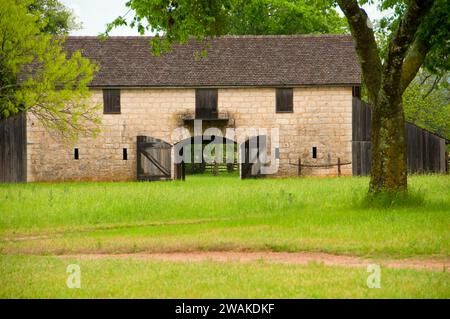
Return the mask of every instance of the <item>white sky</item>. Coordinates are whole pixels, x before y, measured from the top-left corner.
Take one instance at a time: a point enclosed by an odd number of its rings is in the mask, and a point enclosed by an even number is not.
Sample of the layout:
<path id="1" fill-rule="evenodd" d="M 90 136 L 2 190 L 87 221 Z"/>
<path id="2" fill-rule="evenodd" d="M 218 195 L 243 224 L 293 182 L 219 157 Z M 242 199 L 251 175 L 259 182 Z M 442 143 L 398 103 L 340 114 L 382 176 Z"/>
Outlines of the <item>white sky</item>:
<path id="1" fill-rule="evenodd" d="M 113 20 L 120 15 L 124 15 L 128 10 L 125 5 L 128 0 L 59 0 L 67 6 L 73 9 L 78 18 L 83 24 L 83 29 L 71 32 L 71 35 L 97 35 L 105 31 L 105 25 Z M 110 35 L 139 35 L 137 31 L 128 27 L 121 27 L 113 29 Z M 371 19 L 379 19 L 382 15 L 377 9 L 375 5 L 365 5 L 364 7 Z M 130 15 L 132 17 L 131 12 Z"/>

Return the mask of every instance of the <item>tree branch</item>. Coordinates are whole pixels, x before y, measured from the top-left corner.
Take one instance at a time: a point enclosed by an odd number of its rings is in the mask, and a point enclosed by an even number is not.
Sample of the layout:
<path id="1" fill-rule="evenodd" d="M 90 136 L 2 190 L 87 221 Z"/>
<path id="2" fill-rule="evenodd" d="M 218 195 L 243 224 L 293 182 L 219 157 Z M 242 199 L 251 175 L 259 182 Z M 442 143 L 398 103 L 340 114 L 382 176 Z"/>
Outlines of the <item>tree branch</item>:
<path id="1" fill-rule="evenodd" d="M 436 75 L 432 85 L 427 92 L 423 96 L 424 99 L 428 97 L 434 90 L 439 82 L 440 82 L 441 78 L 439 75 Z"/>
<path id="2" fill-rule="evenodd" d="M 399 88 L 398 95 L 401 96 L 408 83 L 406 83 L 410 76 L 415 77 L 412 74 L 415 69 L 414 67 L 407 71 L 405 68 L 405 78 L 403 78 L 402 73 L 404 65 L 404 59 L 407 52 L 413 42 L 419 46 L 422 46 L 419 39 L 417 43 L 413 40 L 416 38 L 416 33 L 423 19 L 435 0 L 411 0 L 405 13 L 401 20 L 399 25 L 390 44 L 386 61 L 383 67 L 384 68 L 383 73 L 384 82 L 393 88 L 397 87 Z M 413 59 L 417 64 L 421 60 L 414 56 L 415 53 L 421 55 L 422 50 L 419 51 L 411 52 L 412 55 L 408 58 L 408 67 L 413 66 Z M 401 82 L 401 86 L 397 84 L 405 79 L 405 83 Z"/>
<path id="3" fill-rule="evenodd" d="M 347 18 L 353 38 L 354 38 L 356 50 L 362 69 L 363 81 L 367 89 L 369 101 L 374 104 L 375 104 L 381 82 L 382 67 L 373 30 L 370 25 L 370 21 L 365 11 L 359 7 L 357 0 L 336 0 Z"/>
<path id="4" fill-rule="evenodd" d="M 429 49 L 424 41 L 417 36 L 409 49 L 404 60 L 401 75 L 401 91 L 403 92 L 408 86 L 414 78 L 419 70 L 424 61 Z"/>

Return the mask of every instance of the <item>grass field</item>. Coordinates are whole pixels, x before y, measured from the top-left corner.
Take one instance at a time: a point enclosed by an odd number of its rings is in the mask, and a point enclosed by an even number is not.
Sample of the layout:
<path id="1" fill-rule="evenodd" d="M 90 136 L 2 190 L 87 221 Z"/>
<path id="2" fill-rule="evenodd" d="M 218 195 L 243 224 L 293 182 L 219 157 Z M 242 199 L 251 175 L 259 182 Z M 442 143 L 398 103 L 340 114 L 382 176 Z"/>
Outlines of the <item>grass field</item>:
<path id="1" fill-rule="evenodd" d="M 1 284 L 0 298 L 113 298 L 117 297 L 128 298 L 448 298 L 450 294 L 449 273 L 390 269 L 383 270 L 381 276 L 381 287 L 377 289 L 368 289 L 366 285 L 367 275 L 366 269 L 356 268 L 330 267 L 314 263 L 304 266 L 266 263 L 262 261 L 254 263 L 220 263 L 207 261 L 195 263 L 177 263 L 131 260 L 81 260 L 73 259 L 63 260 L 52 257 L 27 257 L 7 256 L 0 259 L 1 272 L 0 277 Z M 81 266 L 81 289 L 67 289 L 66 284 L 66 266 L 73 263 Z"/>
<path id="2" fill-rule="evenodd" d="M 448 261 L 450 246 L 450 176 L 411 176 L 410 181 L 410 197 L 406 199 L 387 199 L 369 205 L 366 195 L 368 178 L 319 179 L 315 178 L 248 180 L 242 181 L 235 177 L 220 177 L 194 176 L 182 182 L 136 183 L 81 183 L 0 185 L 0 250 L 2 254 L 0 281 L 2 297 L 228 297 L 450 297 L 450 280 L 448 272 L 434 272 L 399 269 L 388 269 L 384 273 L 389 280 L 389 287 L 375 291 L 367 288 L 360 277 L 368 277 L 365 269 L 334 267 L 319 265 L 286 265 L 263 263 L 217 263 L 209 260 L 203 263 L 123 260 L 83 260 L 79 262 L 98 274 L 99 282 L 94 284 L 95 275 L 88 281 L 91 288 L 72 292 L 58 278 L 66 276 L 65 270 L 52 274 L 53 269 L 59 269 L 68 262 L 50 255 L 79 254 L 99 254 L 204 251 L 309 251 L 369 257 L 373 259 L 413 257 L 419 259 L 435 258 Z M 137 272 L 150 282 L 160 278 L 151 291 L 136 282 L 133 273 Z M 105 284 L 105 279 L 115 273 L 117 267 L 122 274 L 111 283 Z M 190 274 L 188 278 L 171 288 L 177 279 L 178 273 Z M 331 289 L 336 276 L 343 284 Z M 244 279 L 249 282 L 240 289 L 235 288 Z M 289 277 L 295 283 L 292 287 L 287 284 Z M 221 290 L 220 282 L 230 284 Z M 194 288 L 187 288 L 188 281 Z"/>

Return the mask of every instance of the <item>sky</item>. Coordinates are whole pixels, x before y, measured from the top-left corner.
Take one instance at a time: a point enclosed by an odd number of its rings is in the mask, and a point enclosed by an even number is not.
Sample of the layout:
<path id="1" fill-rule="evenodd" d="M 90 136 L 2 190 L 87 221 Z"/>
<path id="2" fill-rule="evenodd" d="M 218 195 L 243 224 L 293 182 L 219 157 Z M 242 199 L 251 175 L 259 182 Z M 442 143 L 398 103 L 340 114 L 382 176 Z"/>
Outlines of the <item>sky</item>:
<path id="1" fill-rule="evenodd" d="M 128 10 L 125 5 L 128 0 L 59 0 L 68 7 L 72 8 L 78 18 L 83 23 L 83 28 L 80 30 L 71 31 L 71 35 L 93 35 L 95 36 L 105 31 L 105 25 L 115 19 L 116 17 L 125 15 Z M 109 34 L 113 36 L 139 35 L 136 30 L 125 26 L 123 27 L 116 28 Z M 366 11 L 371 19 L 378 19 L 383 15 L 377 10 L 376 5 L 365 5 L 364 7 Z"/>
<path id="2" fill-rule="evenodd" d="M 119 16 L 123 16 L 128 10 L 125 5 L 128 0 L 59 0 L 64 4 L 74 10 L 75 14 L 82 23 L 83 27 L 81 30 L 76 30 L 69 33 L 72 35 L 93 35 L 95 36 L 105 31 L 106 27 L 106 24 L 112 21 Z M 140 35 L 137 31 L 128 27 L 119 27 L 114 29 L 110 33 L 111 36 Z"/>

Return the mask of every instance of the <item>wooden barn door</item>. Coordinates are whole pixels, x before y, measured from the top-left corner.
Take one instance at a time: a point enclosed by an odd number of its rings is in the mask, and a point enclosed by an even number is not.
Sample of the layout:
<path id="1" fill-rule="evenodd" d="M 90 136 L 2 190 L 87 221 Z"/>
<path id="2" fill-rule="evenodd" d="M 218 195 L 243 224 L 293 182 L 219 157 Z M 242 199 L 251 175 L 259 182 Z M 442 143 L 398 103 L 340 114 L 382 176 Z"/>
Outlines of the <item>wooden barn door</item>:
<path id="1" fill-rule="evenodd" d="M 262 163 L 260 161 L 260 155 L 265 154 L 266 150 L 266 136 L 256 136 L 248 139 L 245 143 L 241 144 L 240 154 L 241 158 L 241 166 L 240 173 L 241 179 L 253 178 L 262 177 L 261 170 Z"/>
<path id="2" fill-rule="evenodd" d="M 171 180 L 171 152 L 172 146 L 164 141 L 150 137 L 142 136 L 137 136 L 137 179 L 141 181 L 146 181 Z"/>

